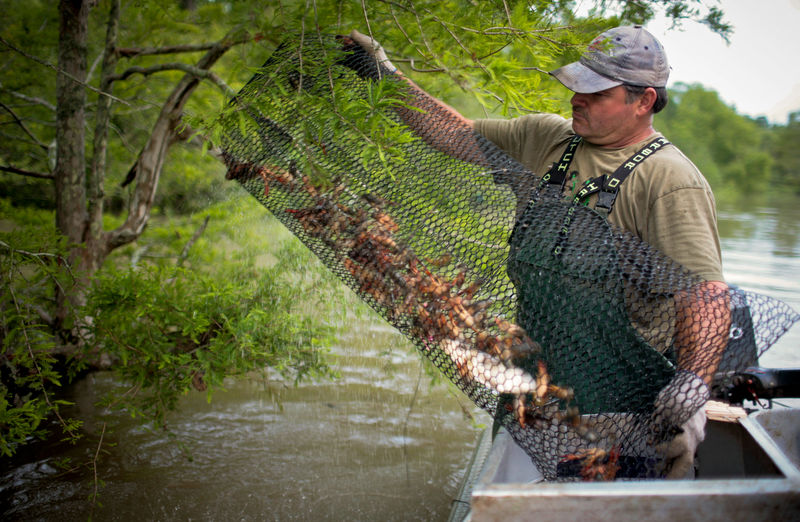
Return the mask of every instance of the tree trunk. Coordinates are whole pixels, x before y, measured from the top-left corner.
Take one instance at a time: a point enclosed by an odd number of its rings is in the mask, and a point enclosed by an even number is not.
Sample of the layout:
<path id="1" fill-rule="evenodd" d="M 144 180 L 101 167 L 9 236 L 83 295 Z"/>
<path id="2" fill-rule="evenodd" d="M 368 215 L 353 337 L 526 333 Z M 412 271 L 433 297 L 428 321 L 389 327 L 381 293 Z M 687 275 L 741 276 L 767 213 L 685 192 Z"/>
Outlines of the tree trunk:
<path id="1" fill-rule="evenodd" d="M 108 139 L 108 131 L 111 114 L 112 98 L 107 95 L 100 95 L 97 102 L 95 129 L 93 138 L 92 157 L 87 186 L 88 196 L 88 219 L 85 237 L 85 247 L 82 265 L 88 274 L 94 273 L 101 265 L 110 251 L 103 224 L 104 199 L 105 195 L 104 188 Z M 115 72 L 116 65 L 118 60 L 116 50 L 120 11 L 120 0 L 112 0 L 109 12 L 101 76 L 100 89 L 103 93 L 111 94 L 113 85 L 111 78 Z"/>
<path id="2" fill-rule="evenodd" d="M 59 36 L 58 69 L 56 84 L 56 162 L 54 173 L 56 200 L 56 227 L 70 242 L 70 253 L 68 261 L 72 267 L 80 264 L 81 252 L 79 245 L 83 240 L 87 221 L 85 173 L 85 117 L 86 91 L 84 85 L 87 69 L 87 45 L 89 2 L 82 0 L 61 0 L 59 4 Z M 68 307 L 83 304 L 83 292 L 74 295 L 71 291 L 69 295 L 57 295 L 58 309 L 56 315 L 56 326 L 61 327 L 68 314 Z"/>
<path id="3" fill-rule="evenodd" d="M 73 243 L 81 243 L 86 221 L 85 164 L 84 150 L 85 140 L 85 115 L 86 91 L 81 82 L 85 82 L 87 67 L 88 2 L 80 0 L 61 0 L 59 6 L 60 23 L 59 34 L 58 71 L 56 85 L 57 99 L 56 138 L 56 163 L 54 173 L 56 187 L 56 223 L 58 230 Z"/>
<path id="4" fill-rule="evenodd" d="M 134 241 L 142 232 L 148 220 L 162 169 L 169 147 L 174 141 L 185 104 L 200 82 L 200 78 L 188 72 L 178 83 L 165 102 L 148 140 L 134 165 L 136 186 L 128 208 L 128 215 L 124 224 L 107 234 L 107 243 L 109 251 Z M 226 37 L 209 49 L 196 65 L 198 69 L 208 70 L 233 46 L 245 40 Z"/>
<path id="5" fill-rule="evenodd" d="M 110 116 L 111 100 L 105 92 L 110 92 L 116 60 L 116 37 L 119 13 L 119 0 L 113 0 L 110 10 L 100 95 L 97 104 L 93 162 L 88 173 L 84 152 L 85 148 L 87 51 L 89 0 L 59 0 L 59 53 L 56 89 L 57 105 L 57 156 L 54 174 L 56 193 L 56 222 L 58 230 L 70 241 L 69 266 L 76 279 L 71 288 L 57 291 L 58 307 L 54 327 L 66 335 L 68 344 L 79 342 L 75 334 L 79 333 L 80 324 L 69 324 L 68 320 L 84 304 L 91 276 L 97 271 L 111 251 L 138 238 L 147 223 L 168 148 L 174 141 L 184 105 L 201 80 L 198 76 L 188 73 L 179 81 L 166 101 L 150 135 L 134 167 L 136 184 L 129 206 L 127 220 L 115 230 L 105 232 L 102 226 L 107 128 Z M 231 47 L 245 40 L 227 37 L 209 48 L 195 66 L 206 71 Z M 78 323 L 92 319 L 78 318 Z"/>

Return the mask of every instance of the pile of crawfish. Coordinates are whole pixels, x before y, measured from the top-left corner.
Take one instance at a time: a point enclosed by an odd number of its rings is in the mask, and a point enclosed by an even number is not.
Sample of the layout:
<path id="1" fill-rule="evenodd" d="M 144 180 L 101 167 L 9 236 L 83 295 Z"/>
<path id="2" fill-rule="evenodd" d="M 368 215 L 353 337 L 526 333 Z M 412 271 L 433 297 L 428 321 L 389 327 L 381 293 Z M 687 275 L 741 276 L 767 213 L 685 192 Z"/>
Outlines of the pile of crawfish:
<path id="1" fill-rule="evenodd" d="M 434 273 L 427 267 L 439 267 L 452 263 L 449 254 L 436 259 L 421 259 L 398 238 L 399 225 L 389 213 L 392 203 L 366 192 L 354 198 L 341 183 L 322 191 L 295 168 L 285 169 L 240 163 L 227 156 L 228 179 L 249 179 L 257 174 L 264 182 L 263 199 L 268 198 L 272 189 L 293 193 L 307 206 L 282 210 L 295 220 L 305 235 L 323 243 L 333 252 L 339 265 L 355 281 L 359 295 L 371 302 L 395 325 L 401 324 L 412 338 L 423 341 L 424 350 L 443 352 L 457 368 L 460 387 L 484 386 L 496 393 L 513 395 L 513 403 L 505 406 L 522 428 L 546 420 L 540 407 L 560 401 L 571 402 L 572 390 L 551 384 L 545 363 L 538 359 L 535 377 L 519 367 L 514 361 L 533 356 L 542 349 L 522 328 L 506 319 L 489 313 L 491 301 L 474 299 L 482 284 L 477 280 L 468 280 L 467 271 L 462 269 L 450 280 Z M 579 428 L 580 420 L 577 408 L 568 406 L 564 412 L 560 410 L 549 416 Z M 585 479 L 610 478 L 607 465 L 600 474 L 593 471 L 595 461 L 600 464 L 600 459 L 586 459 L 586 469 L 581 473 Z M 566 460 L 584 459 L 586 455 L 567 455 Z M 347 205 L 340 201 L 354 199 L 359 203 Z"/>

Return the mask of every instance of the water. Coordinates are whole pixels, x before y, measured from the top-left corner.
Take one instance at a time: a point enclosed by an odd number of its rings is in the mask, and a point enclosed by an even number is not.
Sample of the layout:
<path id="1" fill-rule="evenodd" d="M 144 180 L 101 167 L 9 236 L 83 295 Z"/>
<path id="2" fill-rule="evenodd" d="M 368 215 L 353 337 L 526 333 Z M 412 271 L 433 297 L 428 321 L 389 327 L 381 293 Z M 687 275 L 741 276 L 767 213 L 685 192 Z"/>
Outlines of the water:
<path id="1" fill-rule="evenodd" d="M 433 384 L 407 343 L 378 318 L 347 318 L 351 326 L 334 349 L 342 377 L 334 382 L 306 383 L 296 388 L 277 381 L 229 381 L 227 392 L 217 393 L 210 404 L 200 392 L 189 395 L 168 422 L 172 435 L 148 430 L 122 414 L 111 414 L 94 408 L 100 393 L 116 385 L 108 374 L 96 374 L 72 389 L 78 415 L 88 418 L 91 435 L 75 447 L 52 442 L 37 444 L 0 470 L 0 503 L 4 520 L 86 520 L 91 513 L 95 520 L 441 520 L 447 517 L 481 424 L 490 422 L 486 415 L 474 409 L 466 398 L 443 383 Z M 748 209 L 722 207 L 719 214 L 726 280 L 745 288 L 780 298 L 800 311 L 800 205 L 790 202 Z M 796 327 L 761 359 L 765 366 L 800 367 L 800 327 Z M 88 500 L 94 493 L 91 466 L 68 473 L 60 472 L 56 460 L 69 455 L 77 465 L 95 457 L 101 433 L 103 441 L 96 471 L 104 483 L 98 490 L 98 504 L 92 514 Z"/>
<path id="2" fill-rule="evenodd" d="M 788 303 L 795 311 L 800 311 L 800 215 L 800 203 L 795 199 L 789 199 L 762 206 L 746 209 L 731 205 L 720 205 L 718 219 L 723 255 L 723 268 L 726 281 L 744 288 L 774 297 Z M 800 367 L 800 326 L 796 325 L 760 358 L 760 363 L 767 367 Z"/>
<path id="3" fill-rule="evenodd" d="M 227 392 L 216 394 L 209 405 L 199 392 L 187 397 L 168 425 L 192 457 L 190 461 L 170 435 L 145 429 L 123 415 L 95 411 L 94 404 L 102 392 L 115 385 L 109 374 L 96 374 L 73 390 L 80 416 L 111 418 L 104 440 L 107 452 L 99 460 L 98 473 L 104 480 L 94 518 L 98 520 L 301 520 L 313 519 L 362 520 L 438 520 L 446 517 L 479 428 L 468 415 L 477 415 L 488 423 L 488 416 L 475 410 L 467 399 L 444 383 L 433 385 L 421 365 L 421 361 L 402 337 L 378 319 L 363 321 L 352 317 L 353 327 L 334 349 L 342 377 L 334 382 L 306 383 L 296 388 L 279 382 L 229 380 Z M 82 520 L 90 514 L 87 496 L 93 494 L 91 469 L 59 476 L 55 456 L 71 456 L 77 463 L 93 457 L 102 425 L 94 423 L 94 436 L 75 448 L 45 443 L 20 459 L 27 462 L 0 478 L 0 504 L 12 507 L 5 517 L 29 520 Z"/>

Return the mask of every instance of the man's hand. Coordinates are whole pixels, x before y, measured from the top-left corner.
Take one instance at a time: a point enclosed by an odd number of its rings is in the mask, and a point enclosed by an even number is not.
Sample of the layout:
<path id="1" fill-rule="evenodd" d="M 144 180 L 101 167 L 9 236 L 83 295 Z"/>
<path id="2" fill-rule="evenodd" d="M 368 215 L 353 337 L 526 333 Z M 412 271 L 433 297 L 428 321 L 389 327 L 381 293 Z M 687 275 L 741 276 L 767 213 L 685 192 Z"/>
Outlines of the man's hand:
<path id="1" fill-rule="evenodd" d="M 680 427 L 681 432 L 668 441 L 656 447 L 664 460 L 665 478 L 670 479 L 689 479 L 694 478 L 694 458 L 698 445 L 704 440 L 706 419 L 705 408 L 701 407 L 693 416 Z"/>
<path id="2" fill-rule="evenodd" d="M 685 478 L 693 466 L 695 449 L 703 439 L 706 420 L 704 406 L 710 396 L 708 387 L 703 380 L 692 372 L 682 370 L 658 393 L 651 421 L 652 441 L 664 461 L 667 478 Z"/>
<path id="3" fill-rule="evenodd" d="M 688 420 L 697 410 L 702 408 L 710 397 L 710 392 L 708 387 L 702 379 L 693 373 L 685 370 L 679 370 L 673 378 L 659 393 L 655 401 L 652 419 L 652 425 L 655 433 L 668 433 L 672 429 L 678 427 Z"/>
<path id="4" fill-rule="evenodd" d="M 395 73 L 397 69 L 388 58 L 382 47 L 377 41 L 370 37 L 361 33 L 354 29 L 349 35 L 349 37 L 367 51 L 371 55 L 375 58 L 379 65 L 383 65 L 391 73 Z"/>

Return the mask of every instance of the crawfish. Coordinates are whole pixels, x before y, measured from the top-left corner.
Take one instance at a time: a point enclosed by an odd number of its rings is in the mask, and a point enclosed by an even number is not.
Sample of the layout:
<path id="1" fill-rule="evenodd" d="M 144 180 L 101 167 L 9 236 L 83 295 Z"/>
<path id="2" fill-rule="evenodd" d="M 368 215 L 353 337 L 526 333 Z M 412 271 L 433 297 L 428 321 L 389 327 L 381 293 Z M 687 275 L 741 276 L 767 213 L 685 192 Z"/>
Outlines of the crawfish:
<path id="1" fill-rule="evenodd" d="M 584 462 L 580 472 L 579 472 L 584 481 L 609 481 L 614 479 L 620 467 L 618 463 L 619 457 L 619 447 L 615 446 L 609 451 L 598 448 L 583 449 L 573 454 L 567 455 L 563 458 L 563 462 L 576 460 Z"/>

